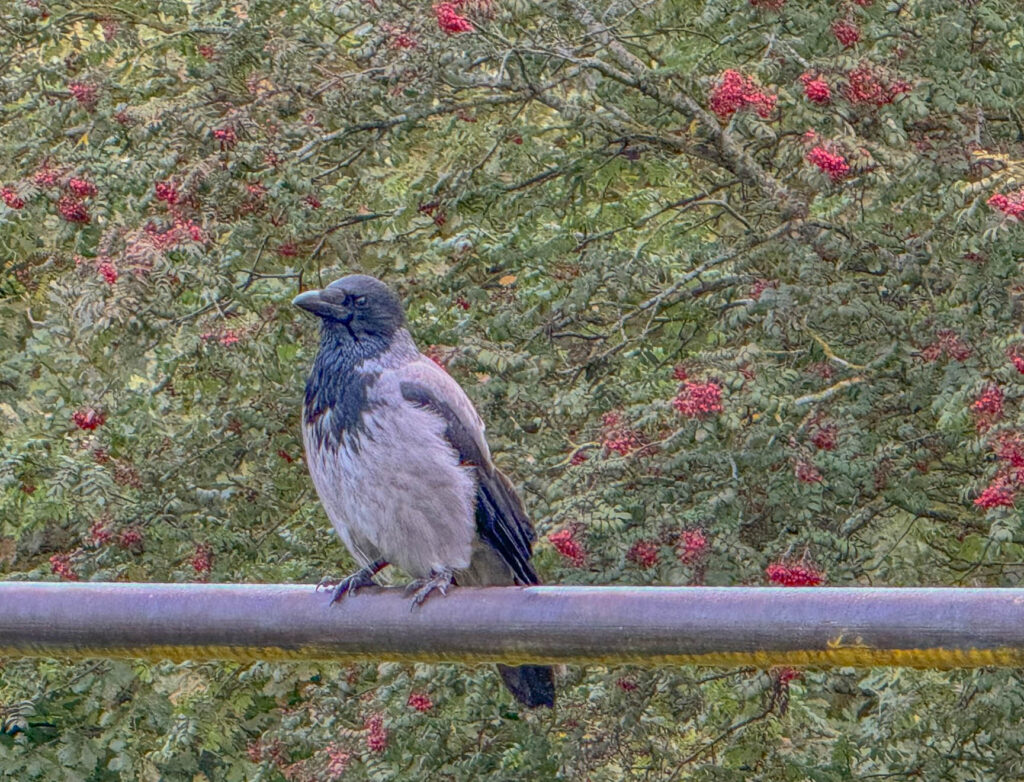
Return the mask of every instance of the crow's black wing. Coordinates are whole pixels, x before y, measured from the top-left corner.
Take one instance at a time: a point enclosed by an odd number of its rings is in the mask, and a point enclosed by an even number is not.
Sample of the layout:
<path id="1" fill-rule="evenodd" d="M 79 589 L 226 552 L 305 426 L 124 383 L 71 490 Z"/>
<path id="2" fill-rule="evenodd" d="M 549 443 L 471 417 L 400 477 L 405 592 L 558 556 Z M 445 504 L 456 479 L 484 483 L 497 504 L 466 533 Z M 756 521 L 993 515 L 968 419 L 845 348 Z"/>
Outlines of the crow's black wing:
<path id="1" fill-rule="evenodd" d="M 538 578 L 530 560 L 535 533 L 525 508 L 508 478 L 493 465 L 483 433 L 483 424 L 465 393 L 453 379 L 427 358 L 415 366 L 402 369 L 406 379 L 400 381 L 400 390 L 406 400 L 439 416 L 446 424 L 445 437 L 458 454 L 461 462 L 476 468 L 478 486 L 476 520 L 479 537 L 494 549 L 511 569 L 517 581 L 523 584 L 537 584 Z"/>

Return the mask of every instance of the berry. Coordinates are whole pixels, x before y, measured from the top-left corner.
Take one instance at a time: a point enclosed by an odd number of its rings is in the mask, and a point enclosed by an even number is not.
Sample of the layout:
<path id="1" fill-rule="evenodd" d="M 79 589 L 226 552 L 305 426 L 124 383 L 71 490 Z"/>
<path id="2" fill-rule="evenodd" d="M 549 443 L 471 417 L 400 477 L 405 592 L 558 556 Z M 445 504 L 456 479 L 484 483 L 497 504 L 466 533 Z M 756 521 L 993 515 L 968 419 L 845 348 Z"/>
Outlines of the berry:
<path id="1" fill-rule="evenodd" d="M 105 280 L 109 285 L 113 285 L 117 280 L 119 275 L 117 269 L 110 260 L 100 262 L 97 267 L 98 272 Z"/>
<path id="2" fill-rule="evenodd" d="M 770 583 L 778 585 L 791 587 L 810 586 L 817 586 L 824 582 L 824 573 L 816 568 L 802 563 L 789 563 L 781 561 L 769 565 L 765 571 L 767 577 Z"/>
<path id="3" fill-rule="evenodd" d="M 830 102 L 831 98 L 831 90 L 828 84 L 824 80 L 809 73 L 804 73 L 799 79 L 803 83 L 805 97 L 812 102 L 823 104 Z"/>
<path id="4" fill-rule="evenodd" d="M 233 128 L 227 127 L 222 128 L 213 129 L 213 137 L 219 141 L 222 150 L 230 150 L 237 144 L 237 136 Z"/>
<path id="5" fill-rule="evenodd" d="M 986 202 L 989 206 L 1007 216 L 1016 220 L 1024 219 L 1024 188 L 1012 193 L 1008 194 L 994 194 Z"/>
<path id="6" fill-rule="evenodd" d="M 70 581 L 78 581 L 80 577 L 74 569 L 71 562 L 71 554 L 65 553 L 52 555 L 49 560 L 52 572 L 57 575 L 62 579 Z"/>
<path id="7" fill-rule="evenodd" d="M 850 172 L 850 167 L 843 156 L 830 152 L 821 146 L 816 146 L 807 153 L 806 159 L 828 175 L 832 181 L 838 181 L 842 179 Z"/>
<path id="8" fill-rule="evenodd" d="M 576 450 L 572 455 L 570 459 L 570 464 L 573 466 L 578 466 L 582 464 L 587 461 L 588 457 L 585 451 L 581 450 Z"/>
<path id="9" fill-rule="evenodd" d="M 856 23 L 849 19 L 835 21 L 831 26 L 831 30 L 836 38 L 844 47 L 848 48 L 857 43 L 860 39 L 860 31 Z"/>
<path id="10" fill-rule="evenodd" d="M 413 692 L 409 696 L 407 703 L 408 706 L 413 709 L 420 712 L 426 712 L 433 708 L 433 701 L 424 693 Z"/>
<path id="11" fill-rule="evenodd" d="M 175 185 L 169 181 L 155 182 L 155 196 L 157 200 L 163 201 L 170 205 L 178 204 L 179 198 L 179 193 Z"/>
<path id="12" fill-rule="evenodd" d="M 388 733 L 383 724 L 383 716 L 379 715 L 374 715 L 365 720 L 366 739 L 366 745 L 369 751 L 376 753 L 382 752 L 386 749 L 388 742 Z"/>
<path id="13" fill-rule="evenodd" d="M 74 412 L 72 416 L 73 423 L 80 429 L 90 431 L 94 430 L 105 423 L 105 416 L 102 412 L 90 407 L 88 408 L 82 408 Z"/>
<path id="14" fill-rule="evenodd" d="M 57 209 L 61 217 L 68 222 L 82 224 L 88 224 L 90 221 L 90 216 L 86 207 L 82 202 L 72 195 L 65 195 L 58 200 Z"/>
<path id="15" fill-rule="evenodd" d="M 642 540 L 635 542 L 627 554 L 627 560 L 635 563 L 640 567 L 645 569 L 653 567 L 657 564 L 659 555 L 659 550 L 658 546 L 655 542 L 647 540 Z"/>
<path id="16" fill-rule="evenodd" d="M 103 546 L 110 542 L 113 538 L 113 534 L 108 525 L 106 519 L 99 519 L 90 526 L 89 533 L 90 541 L 97 546 Z"/>
<path id="17" fill-rule="evenodd" d="M 475 31 L 475 29 L 469 20 L 457 12 L 455 3 L 449 2 L 443 2 L 433 7 L 435 12 L 438 24 L 442 31 L 450 35 L 455 34 Z"/>
<path id="18" fill-rule="evenodd" d="M 822 482 L 823 478 L 820 472 L 814 465 L 807 461 L 800 459 L 795 466 L 795 474 L 798 481 L 809 484 Z"/>
<path id="19" fill-rule="evenodd" d="M 88 111 L 92 111 L 98 101 L 98 88 L 92 84 L 76 81 L 68 83 L 68 89 L 74 99 L 84 108 Z"/>
<path id="20" fill-rule="evenodd" d="M 765 291 L 770 288 L 775 289 L 779 287 L 779 280 L 771 280 L 763 278 L 758 278 L 751 287 L 749 294 L 748 294 L 750 298 L 758 302 Z"/>
<path id="21" fill-rule="evenodd" d="M 733 69 L 723 71 L 718 84 L 709 93 L 709 108 L 722 119 L 729 117 L 738 110 L 745 107 L 753 107 L 759 116 L 766 118 L 770 116 L 775 106 L 777 98 L 758 89 L 753 80 Z"/>
<path id="22" fill-rule="evenodd" d="M 975 499 L 974 504 L 979 507 L 987 509 L 997 507 L 1013 507 L 1015 498 L 1015 491 L 1005 478 L 1001 478 L 994 481 Z"/>
<path id="23" fill-rule="evenodd" d="M 676 546 L 676 553 L 679 560 L 684 564 L 692 564 L 703 558 L 708 553 L 708 541 L 704 532 L 699 529 L 682 531 Z"/>
<path id="24" fill-rule="evenodd" d="M 199 544 L 196 548 L 190 562 L 194 570 L 198 575 L 203 576 L 207 575 L 212 569 L 213 556 L 210 547 L 204 544 Z"/>
<path id="25" fill-rule="evenodd" d="M 832 451 L 836 449 L 837 445 L 837 436 L 838 428 L 833 424 L 829 424 L 818 429 L 814 434 L 811 439 L 812 444 L 819 450 Z"/>
<path id="26" fill-rule="evenodd" d="M 9 187 L 0 187 L 0 197 L 9 208 L 16 210 L 22 209 L 25 205 L 25 201 L 17 195 L 15 191 Z"/>
<path id="27" fill-rule="evenodd" d="M 721 400 L 722 387 L 713 381 L 702 383 L 686 381 L 672 403 L 675 408 L 683 415 L 692 418 L 703 418 L 719 413 L 724 410 Z"/>
<path id="28" fill-rule="evenodd" d="M 81 178 L 70 178 L 67 184 L 68 188 L 72 193 L 80 198 L 95 196 L 98 192 L 96 187 L 93 183 Z"/>
<path id="29" fill-rule="evenodd" d="M 1003 414 L 1004 396 L 1002 390 L 997 386 L 989 384 L 972 404 L 970 409 L 976 415 L 976 427 L 980 432 L 988 429 L 993 423 L 1001 418 Z"/>
<path id="30" fill-rule="evenodd" d="M 572 528 L 566 528 L 559 531 L 549 534 L 547 539 L 551 543 L 558 553 L 570 561 L 572 565 L 579 567 L 584 564 L 586 556 L 585 551 L 582 545 L 576 538 L 576 529 Z"/>

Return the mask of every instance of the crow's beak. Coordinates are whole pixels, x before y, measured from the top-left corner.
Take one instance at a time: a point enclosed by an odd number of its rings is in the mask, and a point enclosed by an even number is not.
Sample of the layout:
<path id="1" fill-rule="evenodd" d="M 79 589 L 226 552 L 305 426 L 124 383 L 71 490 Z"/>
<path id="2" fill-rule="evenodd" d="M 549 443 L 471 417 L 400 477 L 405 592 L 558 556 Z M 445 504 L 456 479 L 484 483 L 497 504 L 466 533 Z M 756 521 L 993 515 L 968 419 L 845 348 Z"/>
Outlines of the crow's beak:
<path id="1" fill-rule="evenodd" d="M 312 309 L 314 303 L 322 301 L 320 300 L 320 290 L 309 290 L 298 295 L 292 300 L 293 305 L 306 309 Z"/>
<path id="2" fill-rule="evenodd" d="M 296 306 L 304 309 L 314 314 L 320 314 L 325 303 L 321 298 L 319 290 L 310 290 L 300 294 L 293 299 L 292 304 Z"/>

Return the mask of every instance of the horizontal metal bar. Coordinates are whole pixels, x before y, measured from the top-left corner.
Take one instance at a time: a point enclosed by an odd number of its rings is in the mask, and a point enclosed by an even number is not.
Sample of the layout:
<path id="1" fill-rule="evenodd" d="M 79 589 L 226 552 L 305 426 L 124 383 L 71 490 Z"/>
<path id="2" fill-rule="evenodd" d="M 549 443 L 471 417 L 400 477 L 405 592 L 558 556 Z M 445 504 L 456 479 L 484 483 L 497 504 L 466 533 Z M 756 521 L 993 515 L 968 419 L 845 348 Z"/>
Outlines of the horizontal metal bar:
<path id="1" fill-rule="evenodd" d="M 0 582 L 0 656 L 95 657 L 134 657 L 154 659 L 296 659 L 541 662 L 735 665 L 895 665 L 938 668 L 1024 665 L 1024 589 L 922 588 L 767 588 L 607 587 L 454 588 L 446 597 L 435 595 L 413 611 L 401 589 L 369 588 L 332 606 L 328 594 L 304 585 L 247 585 Z"/>

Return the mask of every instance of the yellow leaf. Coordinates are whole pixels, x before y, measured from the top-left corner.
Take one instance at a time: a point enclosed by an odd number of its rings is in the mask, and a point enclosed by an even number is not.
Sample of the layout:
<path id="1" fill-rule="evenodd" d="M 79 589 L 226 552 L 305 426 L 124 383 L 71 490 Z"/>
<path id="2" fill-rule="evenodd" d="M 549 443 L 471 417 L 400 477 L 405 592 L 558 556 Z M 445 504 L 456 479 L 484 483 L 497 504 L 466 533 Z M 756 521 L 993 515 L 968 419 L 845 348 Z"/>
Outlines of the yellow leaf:
<path id="1" fill-rule="evenodd" d="M 499 284 L 505 287 L 510 286 L 516 282 L 517 277 L 514 275 L 506 275 L 499 279 Z"/>

